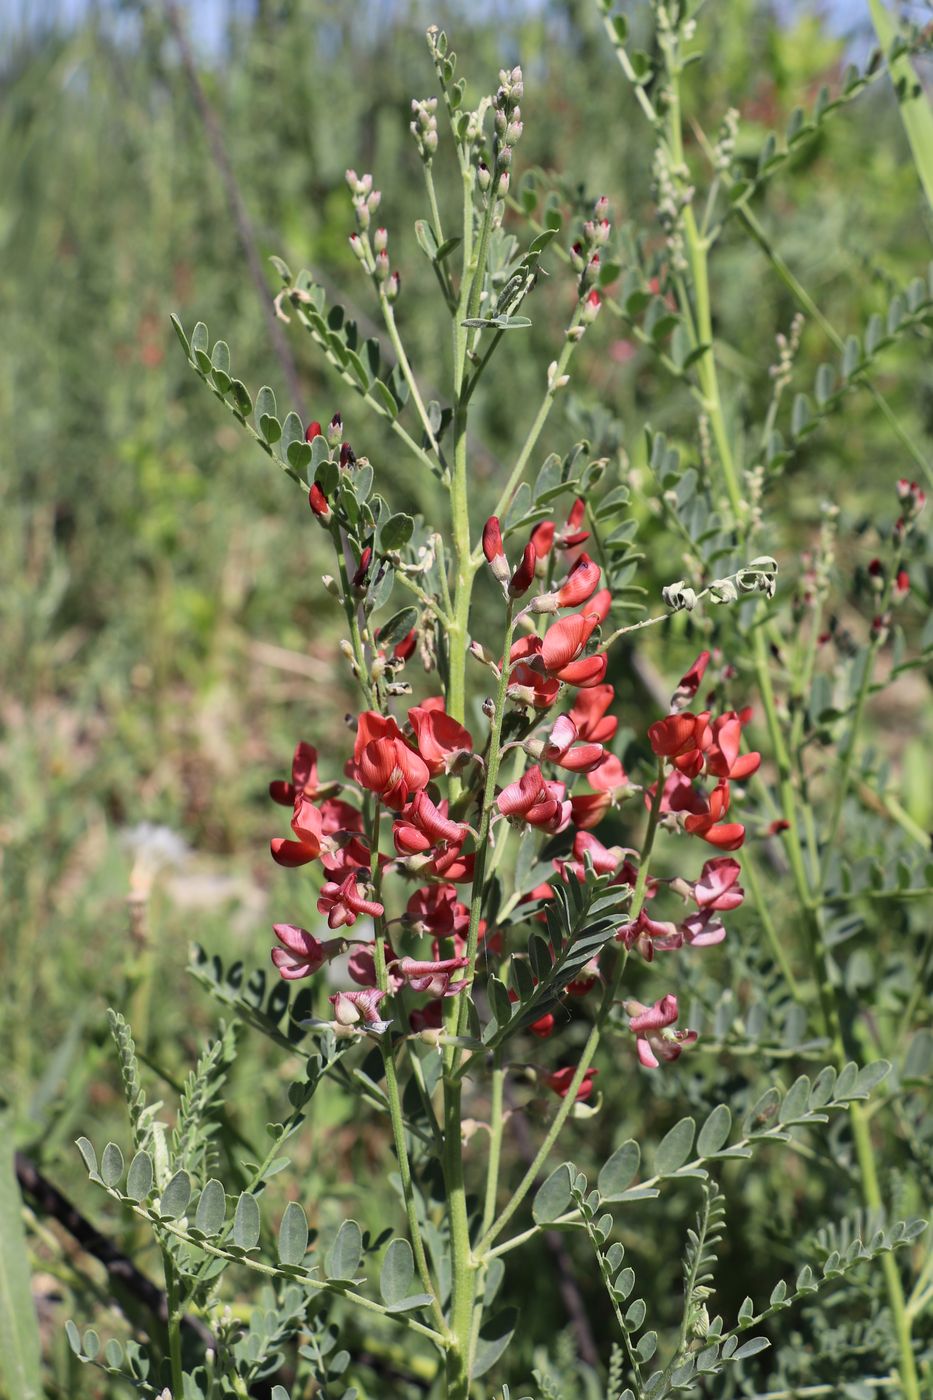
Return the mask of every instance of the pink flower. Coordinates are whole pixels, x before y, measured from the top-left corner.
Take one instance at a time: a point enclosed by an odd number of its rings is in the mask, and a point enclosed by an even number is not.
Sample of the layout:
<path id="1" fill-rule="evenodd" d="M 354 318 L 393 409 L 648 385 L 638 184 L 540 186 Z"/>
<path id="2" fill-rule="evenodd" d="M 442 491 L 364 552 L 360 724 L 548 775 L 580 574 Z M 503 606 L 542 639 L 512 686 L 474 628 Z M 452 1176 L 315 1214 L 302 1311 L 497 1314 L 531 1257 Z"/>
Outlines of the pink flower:
<path id="1" fill-rule="evenodd" d="M 338 1030 L 367 1030 L 380 1035 L 390 1027 L 391 1022 L 382 1020 L 379 1015 L 379 1005 L 388 993 L 376 988 L 368 988 L 358 991 L 341 991 L 328 998 L 334 1009 L 334 1027 Z"/>
<path id="2" fill-rule="evenodd" d="M 274 924 L 273 930 L 282 947 L 272 948 L 271 959 L 284 980 L 297 980 L 311 975 L 332 958 L 345 951 L 347 945 L 344 939 L 319 941 L 305 929 L 289 924 Z"/>
<path id="3" fill-rule="evenodd" d="M 701 910 L 727 911 L 739 907 L 744 899 L 744 890 L 737 883 L 742 871 L 738 862 L 730 857 L 715 857 L 705 863 L 699 879 L 689 889 L 689 893 Z"/>
<path id="4" fill-rule="evenodd" d="M 366 872 L 356 870 L 349 873 L 341 883 L 327 882 L 323 885 L 317 903 L 318 912 L 327 915 L 328 926 L 332 929 L 344 926 L 352 926 L 360 915 L 379 917 L 385 912 L 382 903 L 365 899 L 359 890 L 358 877 Z"/>
<path id="5" fill-rule="evenodd" d="M 640 1063 L 647 1068 L 658 1068 L 661 1061 L 671 1062 L 679 1058 L 684 1046 L 696 1041 L 697 1033 L 691 1030 L 671 1031 L 670 1028 L 678 1018 L 678 1004 L 676 996 L 668 994 L 649 1007 L 637 1001 L 627 1001 L 624 1005 L 629 1018 L 629 1029 L 636 1034 L 636 1050 Z"/>
<path id="6" fill-rule="evenodd" d="M 434 998 L 454 996 L 469 984 L 467 979 L 453 980 L 451 974 L 469 965 L 469 960 L 463 956 L 433 961 L 419 960 L 409 957 L 403 957 L 392 964 L 391 971 L 410 985 L 413 991 L 429 993 Z"/>

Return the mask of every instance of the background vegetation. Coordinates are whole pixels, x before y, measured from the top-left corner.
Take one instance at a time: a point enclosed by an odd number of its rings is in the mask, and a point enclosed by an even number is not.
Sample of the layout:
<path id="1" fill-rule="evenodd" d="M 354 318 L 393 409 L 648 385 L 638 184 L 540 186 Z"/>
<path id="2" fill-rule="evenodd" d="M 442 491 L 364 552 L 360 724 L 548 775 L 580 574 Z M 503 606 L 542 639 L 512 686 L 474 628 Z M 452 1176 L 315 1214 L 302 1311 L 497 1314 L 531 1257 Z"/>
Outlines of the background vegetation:
<path id="1" fill-rule="evenodd" d="M 618 220 L 640 222 L 650 201 L 650 148 L 634 101 L 619 81 L 594 7 L 572 0 L 498 6 L 265 0 L 231 8 L 210 45 L 185 56 L 188 16 L 169 5 L 100 4 L 77 22 L 9 27 L 0 77 L 0 315 L 0 619 L 0 822 L 4 923 L 0 1059 L 15 1142 L 89 1219 L 101 1208 L 75 1164 L 74 1136 L 119 1137 L 125 1110 L 103 1011 L 127 1005 L 141 1053 L 170 1100 L 217 1018 L 216 1007 L 184 969 L 188 940 L 262 966 L 283 886 L 270 893 L 268 777 L 283 772 L 297 734 L 323 737 L 340 722 L 343 675 L 331 668 L 341 624 L 321 607 L 319 539 L 277 474 L 199 390 L 170 332 L 169 311 L 217 327 L 234 349 L 238 373 L 310 419 L 341 409 L 354 447 L 392 473 L 392 444 L 292 327 L 274 330 L 243 249 L 244 216 L 264 270 L 272 252 L 340 288 L 364 325 L 373 312 L 346 239 L 352 225 L 343 168 L 375 171 L 404 284 L 399 314 L 412 358 L 426 371 L 440 351 L 433 276 L 410 231 L 423 210 L 417 156 L 407 131 L 409 100 L 431 90 L 422 32 L 429 19 L 453 32 L 464 72 L 489 75 L 520 58 L 526 73 L 522 164 L 561 172 L 570 205 L 607 193 Z M 789 161 L 755 207 L 761 225 L 840 335 L 859 330 L 913 277 L 926 275 L 931 227 L 888 78 L 873 84 Z M 917 474 L 869 393 L 858 393 L 800 445 L 768 507 L 783 590 L 798 586 L 801 553 L 814 544 L 826 499 L 842 510 L 838 629 L 854 621 L 854 586 L 875 551 L 871 525 L 892 513 L 894 479 Z M 728 104 L 738 105 L 749 153 L 825 82 L 836 84 L 852 44 L 808 9 L 776 15 L 758 0 L 721 0 L 704 16 L 706 60 L 688 73 L 691 108 L 714 133 Z M 637 510 L 648 592 L 682 574 L 682 548 L 653 504 L 642 429 L 690 431 L 685 392 L 605 314 L 580 347 L 573 391 L 549 425 L 541 456 L 587 435 L 647 488 Z M 788 330 L 797 305 L 758 246 L 735 224 L 715 262 L 717 333 L 736 422 L 762 420 L 771 392 L 776 333 Z M 63 1318 L 86 1318 L 108 1299 L 144 1327 L 139 1303 L 33 1201 L 27 1219 L 50 1395 L 115 1395 L 68 1353 Z M 820 1171 L 791 1157 L 747 1176 L 725 1277 L 736 1307 L 764 1266 L 779 1271 L 778 1217 L 812 1231 L 834 1202 L 833 1137 Z M 305 1205 L 323 1230 L 338 1220 L 342 1187 L 374 1176 L 371 1226 L 378 1231 L 386 1143 L 377 1124 L 342 1121 L 340 1096 L 322 1088 L 297 1156 Z M 567 313 L 559 276 L 537 293 L 535 324 L 487 394 L 474 464 L 477 516 L 525 431 L 520 410 L 543 373 Z M 870 743 L 896 776 L 901 810 L 916 831 L 933 823 L 928 761 L 932 718 L 918 671 L 870 709 Z M 928 329 L 889 351 L 876 378 L 909 436 L 930 459 L 933 422 Z M 232 1175 L 273 1112 L 280 1060 L 245 1034 L 233 1076 L 240 1115 L 220 1133 Z M 628 1136 L 672 1122 L 672 1080 L 633 1081 L 628 1066 L 616 1083 L 605 1073 L 605 1112 L 586 1127 L 611 1149 L 620 1114 Z M 692 643 L 650 639 L 615 660 L 615 681 L 634 725 L 653 707 L 658 671 L 673 676 Z M 527 1272 L 539 1317 L 562 1327 L 569 1284 L 559 1248 L 544 1245 Z M 585 1288 L 569 1294 L 576 1347 L 598 1353 L 605 1302 Z M 375 1395 L 421 1393 L 400 1358 L 368 1338 Z M 867 1281 L 859 1376 L 890 1365 L 873 1330 L 884 1294 Z M 865 938 L 914 937 L 923 914 L 878 904 Z M 826 330 L 808 320 L 795 374 L 808 387 L 827 352 Z M 557 1394 L 562 1344 L 547 1361 L 515 1340 L 515 1377 L 549 1366 Z M 907 629 L 918 633 L 929 601 L 929 579 L 915 571 Z M 423 489 L 406 463 L 397 467 L 394 502 L 419 506 Z M 675 1211 L 669 1267 L 661 1262 L 654 1287 L 661 1301 L 678 1276 Z M 929 1164 L 928 1128 L 906 1119 L 898 1126 Z M 761 941 L 754 911 L 743 910 L 736 927 L 749 950 Z M 241 208 L 237 211 L 204 102 L 213 110 Z M 698 1068 L 678 1069 L 676 1093 L 700 1095 Z M 913 1210 L 918 1183 L 906 1173 L 900 1187 Z M 777 919 L 792 916 L 788 895 L 776 894 Z M 133 1255 L 133 1226 L 123 1221 L 122 1245 Z"/>

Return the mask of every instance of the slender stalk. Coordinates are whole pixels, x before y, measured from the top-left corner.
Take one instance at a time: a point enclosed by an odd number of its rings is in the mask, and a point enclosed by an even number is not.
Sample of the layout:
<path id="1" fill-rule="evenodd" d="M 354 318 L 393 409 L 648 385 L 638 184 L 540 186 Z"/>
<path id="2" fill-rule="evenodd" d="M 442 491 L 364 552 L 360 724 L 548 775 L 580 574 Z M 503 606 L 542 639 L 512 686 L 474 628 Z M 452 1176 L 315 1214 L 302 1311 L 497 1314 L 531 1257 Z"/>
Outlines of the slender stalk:
<path id="1" fill-rule="evenodd" d="M 773 957 L 782 974 L 795 1001 L 802 1001 L 803 997 L 773 920 L 761 886 L 756 863 L 747 846 L 742 854 L 742 867 L 744 876 L 747 881 Z"/>
<path id="2" fill-rule="evenodd" d="M 483 902 L 486 865 L 489 847 L 489 834 L 501 753 L 501 740 L 509 676 L 509 661 L 513 632 L 513 602 L 508 603 L 503 651 L 503 660 L 497 690 L 486 765 L 486 777 L 483 791 L 481 816 L 477 840 L 466 953 L 468 964 L 465 974 L 471 984 L 474 978 L 480 920 Z M 459 1002 L 459 1033 L 463 1034 L 466 1025 L 467 1003 L 464 995 Z"/>
<path id="3" fill-rule="evenodd" d="M 386 1083 L 387 1097 L 405 1208 L 416 1266 L 425 1292 L 431 1295 L 433 1312 L 441 1333 L 446 1332 L 446 1323 L 438 1298 L 438 1289 L 431 1275 L 425 1252 L 415 1203 L 412 1174 L 405 1134 L 405 1125 L 392 1046 L 387 1034 L 379 1037 Z M 381 892 L 381 869 L 379 861 L 380 816 L 373 800 L 367 803 L 367 822 L 370 845 L 370 872 L 377 899 Z M 374 947 L 374 956 L 377 984 L 382 991 L 389 992 L 389 987 L 385 955 L 385 915 L 376 919 Z"/>
<path id="4" fill-rule="evenodd" d="M 490 1117 L 490 1143 L 483 1214 L 481 1226 L 481 1233 L 485 1234 L 492 1224 L 495 1214 L 496 1195 L 498 1183 L 503 1131 L 503 1098 L 505 1078 L 505 1069 L 502 1063 L 502 1053 L 500 1048 L 495 1051 L 495 1060 L 492 1075 Z"/>
<path id="5" fill-rule="evenodd" d="M 565 335 L 565 342 L 539 409 L 529 429 L 518 457 L 492 513 L 500 516 L 508 504 L 515 489 L 522 477 L 552 408 L 556 395 L 559 391 L 559 381 L 566 372 L 578 342 L 576 330 L 580 326 L 584 303 L 582 298 L 577 304 Z M 478 563 L 478 555 L 473 556 Z"/>
<path id="6" fill-rule="evenodd" d="M 167 1303 L 167 1326 L 173 1394 L 182 1397 L 184 1386 L 181 1343 L 181 1312 L 177 1279 L 172 1258 L 167 1245 L 162 1245 L 162 1257 Z"/>
<path id="7" fill-rule="evenodd" d="M 439 463 L 443 466 L 443 456 L 439 446 L 405 349 L 397 328 L 393 304 L 388 300 L 384 286 L 379 287 L 379 299 L 386 328 L 404 378 L 409 388 L 422 427 Z"/>
<path id="8" fill-rule="evenodd" d="M 629 953 L 625 949 L 619 956 L 612 976 L 605 988 L 601 1005 L 589 1034 L 576 1070 L 565 1095 L 538 1151 L 504 1209 L 492 1225 L 485 1230 L 476 1248 L 476 1254 L 481 1258 L 486 1255 L 490 1246 L 513 1217 L 537 1179 L 540 1171 L 573 1107 L 579 1090 L 617 997 Z M 651 857 L 659 819 L 664 784 L 663 763 L 659 762 L 657 782 L 641 853 L 638 875 L 631 905 L 630 919 L 636 919 L 644 903 Z"/>

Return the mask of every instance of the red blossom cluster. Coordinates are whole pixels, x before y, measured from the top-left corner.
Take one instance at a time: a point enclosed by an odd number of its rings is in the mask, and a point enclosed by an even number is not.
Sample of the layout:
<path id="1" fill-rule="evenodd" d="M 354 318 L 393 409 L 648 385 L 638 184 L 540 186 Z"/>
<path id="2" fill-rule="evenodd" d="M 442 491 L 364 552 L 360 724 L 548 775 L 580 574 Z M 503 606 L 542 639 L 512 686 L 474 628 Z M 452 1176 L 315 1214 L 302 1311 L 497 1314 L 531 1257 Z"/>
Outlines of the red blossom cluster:
<path id="1" fill-rule="evenodd" d="M 617 929 L 617 941 L 650 963 L 657 952 L 718 944 L 726 936 L 722 917 L 743 902 L 739 863 L 728 854 L 709 858 L 696 878 L 639 878 L 638 853 L 604 845 L 593 831 L 620 802 L 641 792 L 655 824 L 698 837 L 726 853 L 742 845 L 745 827 L 727 820 L 731 784 L 754 774 L 761 757 L 739 751 L 749 711 L 718 714 L 693 708 L 710 656 L 704 651 L 677 684 L 668 715 L 648 727 L 647 740 L 658 761 L 661 790 L 632 780 L 610 747 L 619 727 L 600 632 L 613 604 L 599 565 L 586 553 L 585 502 L 577 499 L 563 525 L 549 519 L 536 524 L 514 568 L 507 558 L 500 521 L 491 516 L 481 536 L 484 556 L 509 608 L 508 652 L 497 665 L 476 642 L 471 649 L 493 669 L 512 718 L 504 731 L 492 700 L 483 709 L 508 736 L 494 760 L 516 764 L 512 775 L 492 788 L 491 808 L 483 802 L 489 754 L 436 695 L 410 707 L 403 717 L 367 709 L 357 716 L 353 751 L 339 782 L 321 783 L 316 749 L 299 742 L 288 781 L 272 782 L 269 795 L 292 810 L 291 837 L 272 840 L 273 859 L 289 868 L 320 861 L 324 874 L 316 906 L 332 930 L 350 930 L 360 919 L 377 921 L 379 941 L 341 937 L 321 941 L 295 924 L 277 924 L 273 961 L 285 979 L 303 978 L 345 955 L 347 975 L 358 987 L 331 995 L 332 1029 L 340 1035 L 383 1034 L 392 1023 L 382 1003 L 402 992 L 425 999 L 405 1011 L 412 1034 L 442 1036 L 444 1001 L 461 993 L 473 980 L 469 951 L 477 946 L 481 960 L 526 956 L 478 917 L 479 852 L 504 840 L 507 825 L 564 838 L 551 880 L 517 896 L 526 918 L 539 919 L 557 881 L 584 881 L 592 871 L 628 891 L 632 916 Z M 651 1068 L 676 1058 L 696 1034 L 671 1029 L 677 1018 L 677 998 L 668 993 L 651 1007 L 626 1002 L 640 1063 Z M 417 882 L 401 914 L 387 922 L 381 886 L 388 874 Z M 603 981 L 598 953 L 562 992 L 567 1000 L 584 996 Z M 665 888 L 688 905 L 681 919 L 655 917 L 654 907 Z M 567 1095 L 577 1070 L 540 1071 L 540 1082 L 559 1095 Z M 529 1028 L 541 1040 L 555 1033 L 562 1015 L 552 1004 Z M 581 1101 L 592 1093 L 596 1070 L 586 1070 L 574 1091 Z M 396 645 L 392 658 L 405 660 L 414 650 L 414 632 Z M 397 952 L 390 924 L 409 945 Z M 338 415 L 328 430 L 329 440 L 342 430 Z M 379 850 L 380 825 L 392 831 Z M 320 423 L 308 427 L 309 441 L 321 433 Z M 416 945 L 430 939 L 430 957 Z"/>

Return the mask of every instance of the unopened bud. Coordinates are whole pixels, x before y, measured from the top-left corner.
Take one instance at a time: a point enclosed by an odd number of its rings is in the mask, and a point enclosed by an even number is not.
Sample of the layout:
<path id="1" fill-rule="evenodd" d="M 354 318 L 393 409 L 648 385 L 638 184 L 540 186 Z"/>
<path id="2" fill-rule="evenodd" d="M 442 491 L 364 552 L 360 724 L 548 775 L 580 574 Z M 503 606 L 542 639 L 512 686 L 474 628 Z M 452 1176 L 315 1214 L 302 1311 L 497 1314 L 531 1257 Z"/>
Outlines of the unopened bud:
<path id="1" fill-rule="evenodd" d="M 385 227 L 378 227 L 374 232 L 372 238 L 372 244 L 376 254 L 385 251 L 387 247 L 388 237 L 387 231 Z"/>
<path id="2" fill-rule="evenodd" d="M 323 586 L 328 593 L 339 601 L 343 601 L 339 585 L 336 580 L 332 575 L 327 574 L 321 577 Z"/>
<path id="3" fill-rule="evenodd" d="M 343 432 L 343 425 L 341 413 L 337 412 L 333 416 L 328 426 L 327 439 L 329 447 L 334 448 L 340 444 Z"/>
<path id="4" fill-rule="evenodd" d="M 311 487 L 309 493 L 309 504 L 312 511 L 324 524 L 330 521 L 332 513 L 324 493 L 318 484 L 314 483 Z"/>
<path id="5" fill-rule="evenodd" d="M 374 275 L 377 281 L 383 282 L 388 279 L 390 269 L 389 258 L 387 253 L 384 249 L 377 253 L 374 262 Z"/>
<path id="6" fill-rule="evenodd" d="M 398 271 L 392 272 L 385 285 L 385 295 L 388 302 L 393 303 L 398 299 L 400 288 L 400 276 Z"/>
<path id="7" fill-rule="evenodd" d="M 366 262 L 366 251 L 359 234 L 354 232 L 349 237 L 349 243 L 354 254 L 361 262 Z"/>
<path id="8" fill-rule="evenodd" d="M 492 181 L 492 177 L 488 167 L 484 161 L 480 160 L 477 167 L 477 180 L 479 187 L 482 192 L 488 191 Z"/>
<path id="9" fill-rule="evenodd" d="M 311 443 L 315 437 L 322 435 L 322 430 L 320 422 L 316 420 L 312 420 L 307 426 L 305 433 L 305 438 L 306 442 Z"/>
<path id="10" fill-rule="evenodd" d="M 581 322 L 585 325 L 592 324 L 599 314 L 601 307 L 601 299 L 598 292 L 594 288 L 589 291 L 586 297 L 581 313 Z"/>

